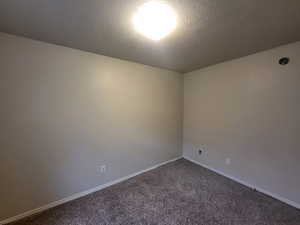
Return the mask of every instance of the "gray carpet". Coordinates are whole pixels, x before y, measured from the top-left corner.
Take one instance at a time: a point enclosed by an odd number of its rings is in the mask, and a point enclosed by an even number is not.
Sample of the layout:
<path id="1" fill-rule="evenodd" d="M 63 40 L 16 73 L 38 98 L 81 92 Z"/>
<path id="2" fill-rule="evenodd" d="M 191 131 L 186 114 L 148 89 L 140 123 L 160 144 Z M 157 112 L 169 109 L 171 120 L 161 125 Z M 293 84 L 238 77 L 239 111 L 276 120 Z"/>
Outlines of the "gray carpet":
<path id="1" fill-rule="evenodd" d="M 265 195 L 254 191 L 248 188 L 199 166 L 188 161 L 182 159 L 166 165 L 90 195 L 54 208 L 13 224 L 16 225 L 300 225 L 300 211 Z"/>

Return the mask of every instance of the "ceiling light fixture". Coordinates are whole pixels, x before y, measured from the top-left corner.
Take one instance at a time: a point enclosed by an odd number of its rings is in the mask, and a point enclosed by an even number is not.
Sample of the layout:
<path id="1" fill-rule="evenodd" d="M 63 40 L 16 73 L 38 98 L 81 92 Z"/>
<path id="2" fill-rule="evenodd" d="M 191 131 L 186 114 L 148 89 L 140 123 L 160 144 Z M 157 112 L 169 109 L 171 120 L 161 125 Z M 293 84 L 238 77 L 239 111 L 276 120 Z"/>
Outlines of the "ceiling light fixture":
<path id="1" fill-rule="evenodd" d="M 169 34 L 176 28 L 177 22 L 177 17 L 175 13 L 172 8 L 165 3 L 160 1 L 151 1 L 146 3 L 139 7 L 137 11 L 133 17 L 133 23 L 136 30 L 143 35 L 153 40 L 159 40 L 165 37 Z"/>

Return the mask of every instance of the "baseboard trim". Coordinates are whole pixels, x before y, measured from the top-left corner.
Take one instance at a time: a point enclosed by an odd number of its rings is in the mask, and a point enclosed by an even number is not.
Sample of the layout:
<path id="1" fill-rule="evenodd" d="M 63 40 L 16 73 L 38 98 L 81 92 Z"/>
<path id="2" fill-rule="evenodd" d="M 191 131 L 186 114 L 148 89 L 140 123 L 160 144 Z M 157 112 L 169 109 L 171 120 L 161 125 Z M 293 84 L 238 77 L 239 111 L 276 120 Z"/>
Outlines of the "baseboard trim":
<path id="1" fill-rule="evenodd" d="M 21 219 L 28 217 L 46 210 L 57 206 L 68 202 L 79 198 L 85 196 L 113 185 L 124 181 L 134 177 L 141 174 L 157 168 L 166 164 L 173 162 L 182 158 L 182 156 L 175 158 L 156 165 L 138 172 L 129 175 L 110 182 L 97 186 L 96 187 L 70 196 L 57 201 L 52 202 L 48 204 L 32 210 L 23 213 L 9 218 L 4 220 L 0 221 L 0 225 L 2 225 L 14 222 Z"/>
<path id="2" fill-rule="evenodd" d="M 183 157 L 183 158 L 196 164 L 201 166 L 218 174 L 228 178 L 237 182 L 252 189 L 256 189 L 257 191 L 267 195 L 282 202 L 294 207 L 298 209 L 300 209 L 300 204 L 296 202 L 290 200 L 280 196 L 280 195 L 272 193 L 273 192 L 268 191 L 256 186 L 250 184 L 246 182 L 231 176 L 220 171 L 204 164 L 197 161 L 188 157 L 184 156 Z"/>

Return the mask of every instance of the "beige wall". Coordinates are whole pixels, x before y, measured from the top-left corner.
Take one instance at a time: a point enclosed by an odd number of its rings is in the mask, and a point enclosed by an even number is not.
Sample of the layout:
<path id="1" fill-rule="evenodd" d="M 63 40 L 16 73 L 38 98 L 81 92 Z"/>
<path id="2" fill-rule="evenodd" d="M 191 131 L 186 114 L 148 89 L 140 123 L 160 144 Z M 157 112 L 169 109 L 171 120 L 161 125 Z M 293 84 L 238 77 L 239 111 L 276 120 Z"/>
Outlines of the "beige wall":
<path id="1" fill-rule="evenodd" d="M 299 42 L 213 66 L 186 74 L 184 78 L 184 156 L 188 157 L 228 175 L 300 204 L 300 69 L 300 41 Z M 278 64 L 279 57 L 288 56 L 291 60 L 290 65 L 282 66 Z M 204 152 L 202 156 L 197 155 L 197 148 L 203 148 Z M 226 165 L 226 158 L 231 158 L 231 165 Z"/>
<path id="2" fill-rule="evenodd" d="M 35 41 L 16 37 L 0 33 L 0 146 L 0 220 L 7 218 L 48 203 L 147 168 L 159 163 L 181 156 L 182 118 L 182 76 L 177 73 L 129 62 Z M 96 170 L 101 164 L 107 164 L 107 172 L 103 175 Z"/>

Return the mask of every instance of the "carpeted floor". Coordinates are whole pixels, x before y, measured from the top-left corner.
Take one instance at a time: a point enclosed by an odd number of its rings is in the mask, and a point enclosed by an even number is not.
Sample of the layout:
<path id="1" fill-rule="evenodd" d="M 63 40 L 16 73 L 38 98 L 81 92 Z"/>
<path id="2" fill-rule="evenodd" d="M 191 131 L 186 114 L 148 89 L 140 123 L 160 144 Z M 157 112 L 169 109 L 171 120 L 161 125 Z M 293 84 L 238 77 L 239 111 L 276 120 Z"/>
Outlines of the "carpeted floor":
<path id="1" fill-rule="evenodd" d="M 265 195 L 254 191 L 248 188 L 188 161 L 183 159 L 166 165 L 90 195 L 54 208 L 13 224 L 15 225 L 300 225 L 300 211 Z"/>

